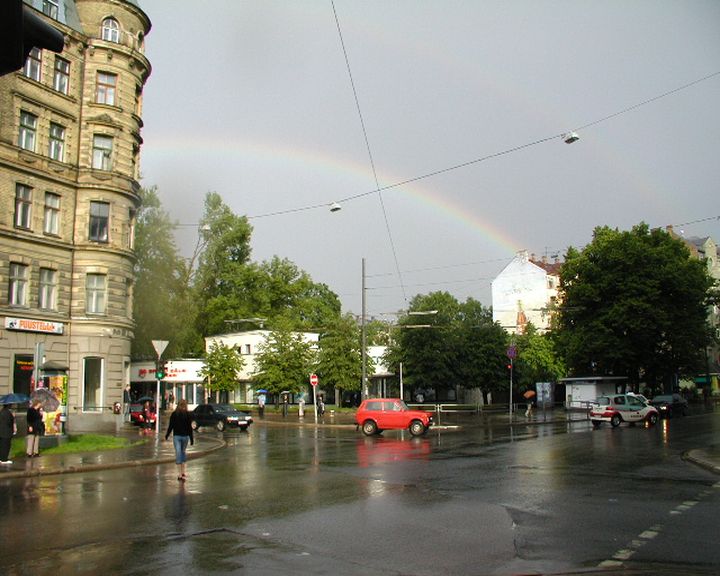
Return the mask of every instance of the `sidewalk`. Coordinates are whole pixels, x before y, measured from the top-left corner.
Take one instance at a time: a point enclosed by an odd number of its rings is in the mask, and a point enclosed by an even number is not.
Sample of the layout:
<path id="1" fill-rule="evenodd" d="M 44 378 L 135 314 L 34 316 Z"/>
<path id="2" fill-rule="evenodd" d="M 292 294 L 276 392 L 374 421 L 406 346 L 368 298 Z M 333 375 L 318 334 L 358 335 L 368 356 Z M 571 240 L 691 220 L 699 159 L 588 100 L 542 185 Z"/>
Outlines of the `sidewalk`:
<path id="1" fill-rule="evenodd" d="M 39 458 L 28 459 L 23 455 L 16 458 L 12 465 L 0 465 L 0 481 L 4 479 L 52 475 L 137 466 L 174 463 L 175 455 L 172 441 L 164 441 L 162 434 L 159 440 L 155 435 L 146 437 L 144 442 L 127 448 L 87 453 L 61 454 L 41 454 Z M 541 413 L 529 419 L 516 414 L 510 423 L 506 414 L 483 415 L 479 426 L 528 426 L 549 424 L 564 421 L 580 422 L 585 419 L 567 419 L 565 413 L 545 416 Z M 720 445 L 694 449 L 683 454 L 683 458 L 720 476 Z M 316 427 L 312 412 L 307 412 L 305 418 L 299 419 L 297 413 L 283 418 L 281 414 L 266 410 L 265 418 L 261 419 L 254 415 L 255 420 L 252 426 L 293 426 Z M 216 437 L 196 433 L 194 445 L 188 448 L 188 459 L 195 459 L 226 446 L 225 442 Z M 317 426 L 355 428 L 352 414 L 340 413 L 332 415 L 328 412 L 318 422 Z M 132 441 L 140 439 L 136 427 L 126 426 L 116 435 L 126 437 Z M 453 420 L 443 413 L 443 420 L 437 428 L 449 428 L 447 422 Z"/>
<path id="2" fill-rule="evenodd" d="M 142 438 L 138 434 L 138 429 L 127 426 L 117 433 L 117 437 L 126 437 L 131 441 L 145 440 L 143 442 L 126 448 L 102 451 L 66 454 L 46 454 L 42 452 L 38 458 L 27 458 L 24 454 L 14 458 L 12 465 L 0 465 L 0 479 L 17 478 L 71 473 L 155 464 L 175 463 L 175 454 L 172 439 L 165 441 L 162 433 L 159 439 L 154 435 Z M 226 446 L 225 442 L 220 439 L 197 434 L 194 439 L 194 446 L 188 446 L 188 459 L 197 458 Z"/>

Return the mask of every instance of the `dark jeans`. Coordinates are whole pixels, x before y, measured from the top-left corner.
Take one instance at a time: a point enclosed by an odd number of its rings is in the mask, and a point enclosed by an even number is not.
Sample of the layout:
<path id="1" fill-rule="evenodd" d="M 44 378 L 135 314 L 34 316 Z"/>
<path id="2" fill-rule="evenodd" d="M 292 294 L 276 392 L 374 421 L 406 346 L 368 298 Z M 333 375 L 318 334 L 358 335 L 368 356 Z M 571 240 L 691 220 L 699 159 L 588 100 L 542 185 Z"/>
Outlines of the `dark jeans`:
<path id="1" fill-rule="evenodd" d="M 0 438 L 0 461 L 6 461 L 9 459 L 9 455 L 11 446 L 11 442 L 12 438 Z"/>

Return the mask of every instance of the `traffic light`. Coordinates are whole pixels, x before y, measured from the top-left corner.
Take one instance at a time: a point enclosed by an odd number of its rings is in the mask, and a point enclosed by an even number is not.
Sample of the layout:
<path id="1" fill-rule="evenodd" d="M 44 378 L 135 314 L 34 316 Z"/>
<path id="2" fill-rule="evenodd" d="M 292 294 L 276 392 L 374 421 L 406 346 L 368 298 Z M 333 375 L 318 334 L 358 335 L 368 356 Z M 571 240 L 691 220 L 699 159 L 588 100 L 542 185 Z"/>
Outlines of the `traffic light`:
<path id="1" fill-rule="evenodd" d="M 163 380 L 165 377 L 167 372 L 166 369 L 166 360 L 156 360 L 156 371 L 155 376 L 157 380 Z"/>
<path id="2" fill-rule="evenodd" d="M 30 7 L 24 4 L 22 0 L 0 0 L 0 76 L 21 69 L 33 47 L 50 50 L 54 52 L 62 52 L 64 45 L 64 36 L 62 32 L 50 25 L 36 14 Z"/>

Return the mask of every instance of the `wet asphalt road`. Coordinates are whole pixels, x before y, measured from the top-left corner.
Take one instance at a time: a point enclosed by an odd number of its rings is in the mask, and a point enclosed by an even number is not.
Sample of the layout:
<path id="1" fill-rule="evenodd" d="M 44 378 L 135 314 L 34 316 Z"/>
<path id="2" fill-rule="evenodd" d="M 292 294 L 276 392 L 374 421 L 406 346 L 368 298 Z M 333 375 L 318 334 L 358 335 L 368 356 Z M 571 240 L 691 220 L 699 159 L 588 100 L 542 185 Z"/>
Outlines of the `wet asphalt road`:
<path id="1" fill-rule="evenodd" d="M 666 573 L 720 572 L 720 546 L 717 519 L 720 515 L 720 478 L 681 459 L 684 451 L 715 442 L 720 438 L 720 413 L 664 421 L 656 428 L 632 427 L 591 429 L 587 422 L 520 427 L 482 427 L 469 418 L 458 428 L 434 430 L 421 439 L 400 431 L 369 439 L 349 428 L 303 428 L 255 425 L 248 433 L 226 433 L 228 448 L 189 463 L 189 481 L 178 483 L 174 465 L 165 465 L 0 481 L 0 573 L 9 574 L 435 574 L 539 574 L 605 567 L 642 567 Z"/>

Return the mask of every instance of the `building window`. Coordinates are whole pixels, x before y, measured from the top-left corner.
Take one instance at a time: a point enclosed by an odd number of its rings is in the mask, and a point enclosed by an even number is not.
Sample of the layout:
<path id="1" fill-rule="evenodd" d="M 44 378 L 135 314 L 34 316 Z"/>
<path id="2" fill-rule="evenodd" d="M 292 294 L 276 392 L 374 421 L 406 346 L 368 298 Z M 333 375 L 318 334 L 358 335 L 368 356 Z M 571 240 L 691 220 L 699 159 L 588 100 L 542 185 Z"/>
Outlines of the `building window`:
<path id="1" fill-rule="evenodd" d="M 57 20 L 58 16 L 58 8 L 59 0 L 43 0 L 43 13 L 49 17 Z"/>
<path id="2" fill-rule="evenodd" d="M 16 184 L 15 213 L 15 226 L 18 228 L 31 229 L 32 203 L 32 188 L 29 187 L 22 184 Z"/>
<path id="3" fill-rule="evenodd" d="M 20 148 L 34 152 L 35 148 L 37 123 L 37 116 L 25 111 L 20 111 L 20 123 L 18 145 Z"/>
<path id="4" fill-rule="evenodd" d="M 26 306 L 28 278 L 28 266 L 18 263 L 10 263 L 9 274 L 9 287 L 8 304 L 16 306 Z"/>
<path id="5" fill-rule="evenodd" d="M 56 56 L 55 60 L 54 69 L 53 87 L 56 91 L 67 95 L 69 92 L 70 68 L 70 62 L 60 57 Z"/>
<path id="6" fill-rule="evenodd" d="M 64 151 L 65 129 L 62 125 L 51 122 L 50 126 L 49 141 L 49 155 L 51 159 L 62 162 L 64 159 Z"/>
<path id="7" fill-rule="evenodd" d="M 245 344 L 244 351 L 244 352 L 246 355 L 250 355 L 251 353 L 251 345 L 249 344 Z"/>
<path id="8" fill-rule="evenodd" d="M 85 357 L 83 361 L 83 411 L 98 412 L 102 410 L 102 392 L 103 370 L 103 359 L 96 357 Z"/>
<path id="9" fill-rule="evenodd" d="M 41 72 L 42 54 L 39 48 L 33 47 L 26 60 L 23 72 L 26 77 L 39 82 L 41 78 Z"/>
<path id="10" fill-rule="evenodd" d="M 89 314 L 104 314 L 106 309 L 106 276 L 103 274 L 87 274 L 86 281 L 86 312 Z"/>
<path id="11" fill-rule="evenodd" d="M 103 40 L 110 41 L 110 42 L 119 43 L 120 39 L 120 30 L 118 22 L 112 18 L 106 18 L 102 23 L 102 32 L 101 36 Z"/>
<path id="12" fill-rule="evenodd" d="M 111 159 L 112 161 L 113 137 L 102 135 L 94 135 L 93 140 L 93 148 L 92 167 L 96 169 L 105 170 L 110 170 L 112 165 Z"/>
<path id="13" fill-rule="evenodd" d="M 99 202 L 93 201 L 90 204 L 89 237 L 90 241 L 103 242 L 108 242 L 109 216 L 110 205 L 105 202 Z"/>
<path id="14" fill-rule="evenodd" d="M 38 305 L 40 309 L 47 310 L 56 310 L 57 302 L 57 272 L 54 270 L 46 268 L 40 268 L 39 286 Z"/>
<path id="15" fill-rule="evenodd" d="M 116 97 L 117 75 L 112 73 L 102 72 L 97 72 L 96 95 L 96 103 L 111 105 L 115 105 Z"/>
<path id="16" fill-rule="evenodd" d="M 46 191 L 45 196 L 44 223 L 43 228 L 44 234 L 59 235 L 60 207 L 60 196 Z"/>

